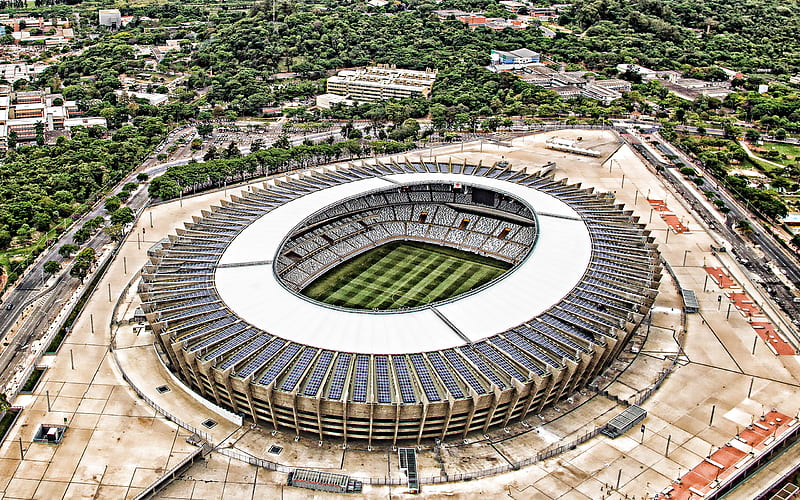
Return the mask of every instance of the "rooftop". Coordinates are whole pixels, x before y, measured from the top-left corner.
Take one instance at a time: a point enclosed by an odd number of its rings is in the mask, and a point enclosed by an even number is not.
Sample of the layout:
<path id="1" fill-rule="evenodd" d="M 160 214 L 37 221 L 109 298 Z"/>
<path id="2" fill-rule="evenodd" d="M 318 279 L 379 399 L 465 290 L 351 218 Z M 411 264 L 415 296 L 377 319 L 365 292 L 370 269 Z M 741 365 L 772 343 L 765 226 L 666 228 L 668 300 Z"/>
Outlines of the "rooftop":
<path id="1" fill-rule="evenodd" d="M 398 174 L 352 182 L 309 194 L 274 209 L 241 232 L 223 254 L 219 262 L 220 266 L 263 260 L 265 256 L 275 256 L 285 236 L 309 214 L 343 199 L 373 190 L 420 182 L 461 183 L 509 193 L 530 205 L 537 214 L 540 232 L 535 248 L 527 258 L 491 287 L 437 306 L 437 310 L 446 317 L 471 340 L 476 341 L 520 324 L 550 308 L 572 290 L 583 274 L 591 256 L 591 245 L 587 228 L 573 209 L 551 195 L 522 186 L 491 179 L 458 174 Z M 464 344 L 463 340 L 430 309 L 379 314 L 329 308 L 296 295 L 283 287 L 269 265 L 240 267 L 218 267 L 215 278 L 218 293 L 229 307 L 240 317 L 254 326 L 286 339 L 318 347 L 353 352 L 394 354 L 442 349 Z M 292 314 L 274 315 L 275 310 L 292 311 Z"/>

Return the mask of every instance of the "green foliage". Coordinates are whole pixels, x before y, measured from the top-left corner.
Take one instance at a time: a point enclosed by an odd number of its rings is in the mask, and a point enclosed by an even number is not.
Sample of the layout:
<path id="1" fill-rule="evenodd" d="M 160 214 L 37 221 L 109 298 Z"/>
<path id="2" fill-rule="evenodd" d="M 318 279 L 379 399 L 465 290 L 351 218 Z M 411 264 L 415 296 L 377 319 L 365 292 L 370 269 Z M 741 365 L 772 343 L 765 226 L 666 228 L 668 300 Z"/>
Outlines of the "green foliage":
<path id="1" fill-rule="evenodd" d="M 78 278 L 83 281 L 96 261 L 96 257 L 94 249 L 90 248 L 85 248 L 76 255 L 72 268 L 70 270 L 70 276 Z"/>
<path id="2" fill-rule="evenodd" d="M 79 247 L 76 245 L 69 244 L 65 244 L 60 247 L 58 251 L 59 255 L 63 258 L 68 258 L 72 254 L 78 251 Z"/>
<path id="3" fill-rule="evenodd" d="M 759 132 L 757 130 L 753 129 L 748 129 L 745 133 L 745 139 L 749 141 L 754 142 L 759 140 L 761 136 Z"/>
<path id="4" fill-rule="evenodd" d="M 117 196 L 111 196 L 105 199 L 104 206 L 105 212 L 111 213 L 120 208 L 121 204 L 120 198 Z"/>
<path id="5" fill-rule="evenodd" d="M 739 176 L 728 176 L 725 181 L 729 188 L 734 191 L 737 196 L 748 204 L 752 208 L 761 213 L 768 218 L 773 219 L 786 216 L 788 212 L 788 208 L 782 200 L 769 192 L 756 188 L 750 187 L 746 178 Z"/>
<path id="6" fill-rule="evenodd" d="M 209 123 L 205 123 L 201 124 L 200 124 L 196 127 L 198 134 L 202 137 L 206 137 L 210 135 L 213 131 L 213 124 Z"/>
<path id="7" fill-rule="evenodd" d="M 572 52 L 594 67 L 594 61 L 635 62 L 657 69 L 675 68 L 679 65 L 698 67 L 709 67 L 720 64 L 747 71 L 765 68 L 778 73 L 792 73 L 800 70 L 800 42 L 796 36 L 800 11 L 798 4 L 774 1 L 753 2 L 745 0 L 711 0 L 700 2 L 687 2 L 679 0 L 638 0 L 627 2 L 616 0 L 577 0 L 561 19 L 562 23 L 586 29 L 581 44 L 585 52 L 581 53 L 574 48 Z M 716 72 L 708 71 L 706 76 L 717 77 Z"/>
<path id="8" fill-rule="evenodd" d="M 85 243 L 91 235 L 92 231 L 89 227 L 84 226 L 79 229 L 73 234 L 73 241 L 78 245 Z"/>
<path id="9" fill-rule="evenodd" d="M 33 391 L 45 370 L 43 369 L 34 369 L 20 390 L 20 392 L 25 393 L 29 393 Z"/>
<path id="10" fill-rule="evenodd" d="M 182 192 L 197 191 L 221 186 L 225 184 L 271 173 L 307 167 L 340 159 L 360 156 L 364 152 L 360 144 L 354 140 L 331 144 L 302 145 L 287 148 L 273 147 L 256 151 L 244 157 L 210 158 L 204 162 L 193 162 L 186 165 L 170 166 L 163 175 L 153 178 L 149 185 L 149 195 L 166 200 L 178 197 Z M 414 147 L 413 143 L 401 143 L 390 141 L 376 141 L 370 144 L 371 152 L 392 154 L 401 152 Z"/>
<path id="11" fill-rule="evenodd" d="M 115 242 L 119 241 L 123 238 L 124 234 L 124 225 L 121 223 L 114 223 L 103 229 L 104 234 L 106 234 L 111 240 Z"/>
<path id="12" fill-rule="evenodd" d="M 117 224 L 122 225 L 130 223 L 134 220 L 134 214 L 131 208 L 126 206 L 119 208 L 113 212 L 110 216 L 110 220 L 112 224 Z"/>
<path id="13" fill-rule="evenodd" d="M 94 202 L 103 188 L 117 182 L 147 155 L 152 137 L 147 135 L 146 129 L 131 126 L 129 135 L 119 140 L 91 138 L 88 130 L 80 127 L 73 129 L 72 140 L 60 138 L 54 146 L 27 146 L 8 152 L 0 166 L 0 233 L 17 234 L 21 229 L 30 236 L 30 228 L 35 228 L 39 231 L 48 231 L 63 217 L 85 212 L 87 203 Z M 0 251 L 12 243 L 0 237 Z"/>
<path id="14" fill-rule="evenodd" d="M 44 263 L 43 268 L 44 272 L 51 275 L 56 273 L 61 269 L 61 264 L 57 261 L 50 260 Z"/>

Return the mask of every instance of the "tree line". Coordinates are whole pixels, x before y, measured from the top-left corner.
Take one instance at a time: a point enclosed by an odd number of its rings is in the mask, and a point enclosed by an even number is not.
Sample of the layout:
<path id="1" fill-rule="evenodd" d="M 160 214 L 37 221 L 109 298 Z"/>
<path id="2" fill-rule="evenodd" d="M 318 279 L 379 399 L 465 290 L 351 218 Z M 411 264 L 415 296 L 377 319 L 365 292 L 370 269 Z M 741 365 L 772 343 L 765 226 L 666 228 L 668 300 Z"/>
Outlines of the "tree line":
<path id="1" fill-rule="evenodd" d="M 215 158 L 202 162 L 191 162 L 187 164 L 169 167 L 163 175 L 153 178 L 149 185 L 149 192 L 151 196 L 165 200 L 173 199 L 185 194 L 222 187 L 227 184 L 281 172 L 373 154 L 396 154 L 416 147 L 415 143 L 390 141 L 366 141 L 348 140 L 343 142 L 281 147 L 273 147 L 262 149 L 242 157 Z"/>

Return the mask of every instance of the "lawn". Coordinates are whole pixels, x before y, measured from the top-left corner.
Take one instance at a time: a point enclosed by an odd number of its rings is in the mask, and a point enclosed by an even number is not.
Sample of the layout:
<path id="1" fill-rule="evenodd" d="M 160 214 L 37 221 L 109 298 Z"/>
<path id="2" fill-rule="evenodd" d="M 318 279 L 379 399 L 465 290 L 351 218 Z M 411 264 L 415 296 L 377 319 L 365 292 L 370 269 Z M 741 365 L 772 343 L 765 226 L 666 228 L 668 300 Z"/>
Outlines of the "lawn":
<path id="1" fill-rule="evenodd" d="M 771 151 L 777 151 L 782 155 L 781 157 L 773 158 L 755 152 L 755 154 L 771 161 L 784 165 L 791 165 L 800 162 L 800 146 L 797 146 L 789 144 L 779 143 L 765 142 L 762 147 Z"/>
<path id="2" fill-rule="evenodd" d="M 512 266 L 503 262 L 455 249 L 417 242 L 393 242 L 369 251 L 354 258 L 326 273 L 304 289 L 302 293 L 310 298 L 329 304 L 353 309 L 386 310 L 418 306 L 446 299 L 476 288 L 501 275 Z"/>

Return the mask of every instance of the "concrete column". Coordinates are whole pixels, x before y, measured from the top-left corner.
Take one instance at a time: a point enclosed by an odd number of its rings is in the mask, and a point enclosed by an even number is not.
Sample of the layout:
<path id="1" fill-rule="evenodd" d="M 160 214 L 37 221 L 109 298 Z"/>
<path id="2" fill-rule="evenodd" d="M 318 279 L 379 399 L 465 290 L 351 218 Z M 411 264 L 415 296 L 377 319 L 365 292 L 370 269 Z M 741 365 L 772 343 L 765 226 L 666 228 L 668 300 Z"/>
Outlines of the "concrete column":
<path id="1" fill-rule="evenodd" d="M 421 441 L 422 437 L 423 431 L 424 430 L 428 412 L 428 407 L 429 405 L 427 401 L 423 401 L 423 406 L 422 417 L 421 415 L 419 430 L 417 440 L 417 445 L 419 445 Z"/>
<path id="2" fill-rule="evenodd" d="M 452 413 L 454 400 L 448 392 L 448 397 L 446 410 L 446 414 L 441 435 L 440 440 L 444 441 L 446 435 L 449 427 L 450 421 L 452 417 Z"/>
<path id="3" fill-rule="evenodd" d="M 482 431 L 485 434 L 488 430 L 490 423 L 493 418 L 499 403 L 499 399 L 502 392 L 497 386 L 493 385 L 492 401 L 483 426 Z"/>

